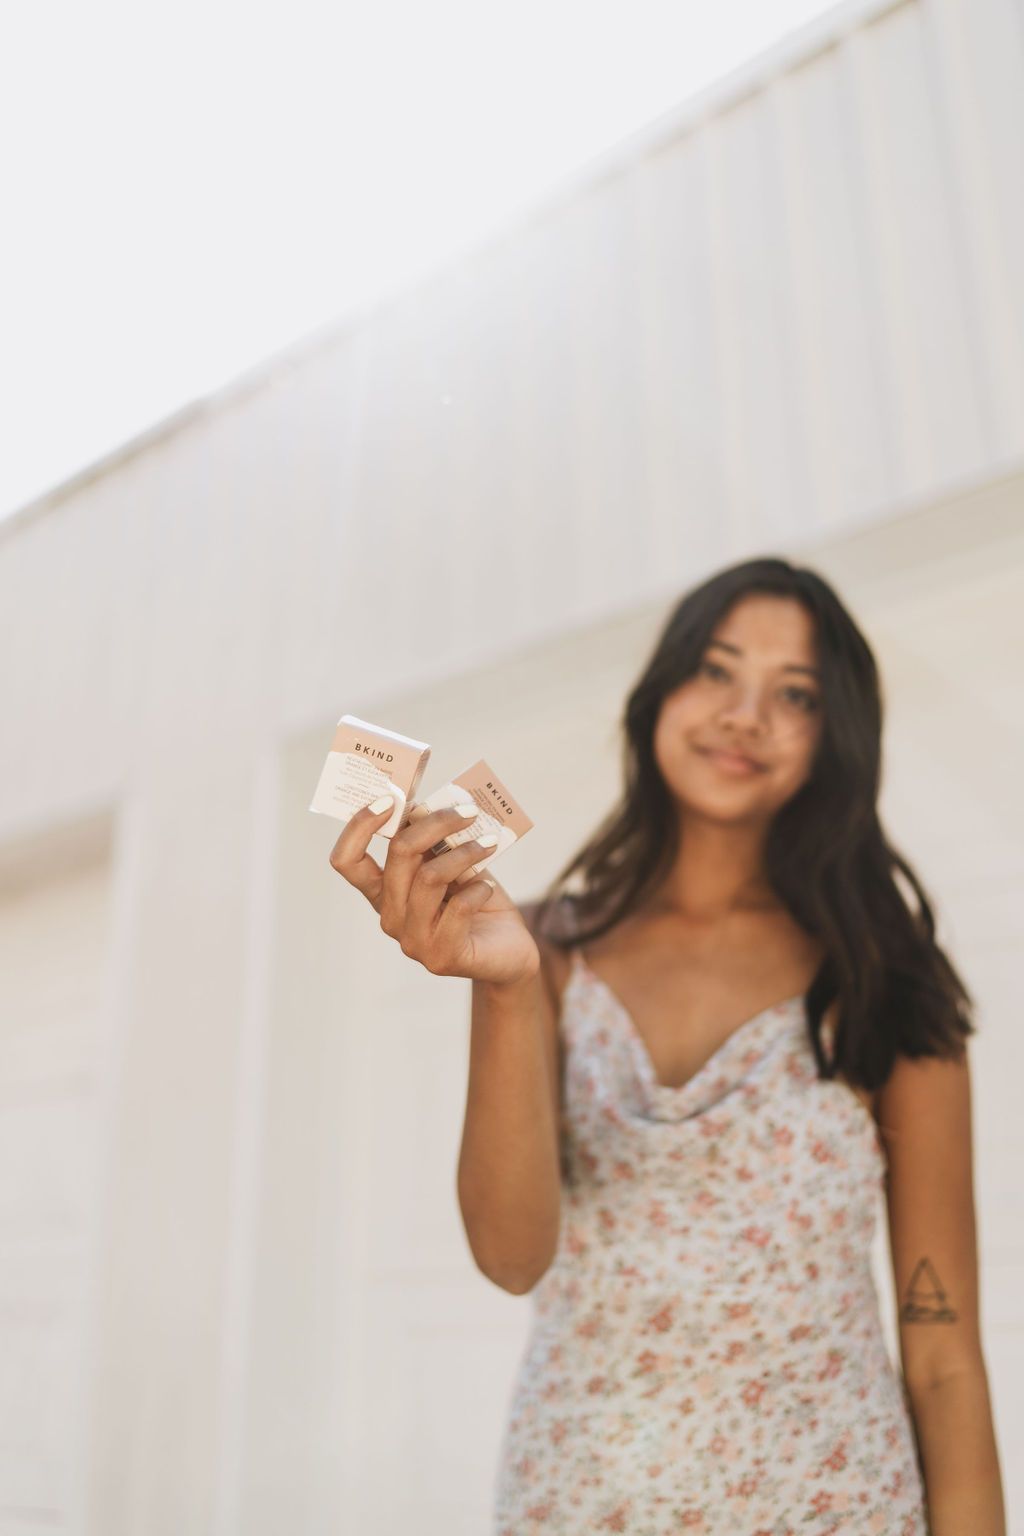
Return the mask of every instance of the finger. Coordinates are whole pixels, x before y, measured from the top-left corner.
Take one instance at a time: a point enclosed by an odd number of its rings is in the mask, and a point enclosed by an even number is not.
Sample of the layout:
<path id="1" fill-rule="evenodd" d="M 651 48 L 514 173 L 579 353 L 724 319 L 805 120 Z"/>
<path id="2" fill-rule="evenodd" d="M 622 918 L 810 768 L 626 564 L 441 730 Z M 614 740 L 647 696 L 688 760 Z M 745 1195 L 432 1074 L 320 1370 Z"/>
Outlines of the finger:
<path id="1" fill-rule="evenodd" d="M 441 904 L 439 919 L 443 917 L 456 896 L 461 897 L 465 892 L 473 891 L 479 894 L 479 906 L 485 906 L 495 895 L 496 882 L 490 875 L 478 875 L 469 882 L 458 885 L 449 885 L 447 893 Z M 461 903 L 456 904 L 456 914 L 461 909 Z"/>
<path id="2" fill-rule="evenodd" d="M 459 887 L 448 887 L 452 894 L 443 902 L 431 942 L 433 951 L 443 957 L 443 963 L 455 963 L 461 958 L 472 962 L 472 954 L 466 954 L 472 920 L 475 914 L 486 907 L 493 894 L 493 886 L 489 877 L 481 876 Z"/>
<path id="3" fill-rule="evenodd" d="M 480 862 L 493 850 L 481 847 L 477 840 L 473 839 L 441 853 L 431 860 L 421 860 L 411 882 L 406 900 L 402 931 L 414 946 L 427 947 L 431 943 L 443 905 L 455 892 L 464 889 L 467 882 L 457 882 L 457 877 L 470 872 L 473 865 Z"/>
<path id="4" fill-rule="evenodd" d="M 330 865 L 366 897 L 375 910 L 379 911 L 383 881 L 383 869 L 366 850 L 371 837 L 393 813 L 394 805 L 393 799 L 391 804 L 375 814 L 367 804 L 354 814 L 344 826 L 330 854 Z"/>
<path id="5" fill-rule="evenodd" d="M 379 910 L 384 931 L 393 935 L 404 932 L 404 928 L 409 891 L 418 872 L 434 861 L 426 858 L 428 851 L 444 837 L 470 825 L 477 812 L 475 805 L 470 816 L 461 816 L 454 807 L 446 806 L 409 820 L 391 840 L 383 871 Z M 435 915 L 445 888 L 442 883 L 436 894 Z"/>
<path id="6" fill-rule="evenodd" d="M 429 808 L 422 804 L 416 804 L 410 811 L 407 819 L 409 824 L 414 823 L 431 814 Z M 424 855 L 424 859 L 430 859 L 436 856 L 428 849 Z"/>

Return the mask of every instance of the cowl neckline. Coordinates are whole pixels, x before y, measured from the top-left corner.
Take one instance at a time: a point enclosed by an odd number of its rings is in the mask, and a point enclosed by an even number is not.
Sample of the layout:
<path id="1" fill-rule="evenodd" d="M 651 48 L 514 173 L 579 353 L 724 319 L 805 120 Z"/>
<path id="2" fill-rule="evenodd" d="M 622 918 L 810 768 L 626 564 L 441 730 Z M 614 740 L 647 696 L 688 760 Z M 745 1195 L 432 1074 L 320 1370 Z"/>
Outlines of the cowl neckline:
<path id="1" fill-rule="evenodd" d="M 660 1082 L 647 1045 L 633 1017 L 612 988 L 591 967 L 578 947 L 571 950 L 571 973 L 566 985 L 567 992 L 575 986 L 591 987 L 600 996 L 619 1025 L 630 1048 L 648 1119 L 678 1120 L 706 1111 L 741 1084 L 777 1036 L 796 1026 L 805 1026 L 804 993 L 795 994 L 763 1009 L 738 1025 L 683 1084 L 673 1085 Z"/>

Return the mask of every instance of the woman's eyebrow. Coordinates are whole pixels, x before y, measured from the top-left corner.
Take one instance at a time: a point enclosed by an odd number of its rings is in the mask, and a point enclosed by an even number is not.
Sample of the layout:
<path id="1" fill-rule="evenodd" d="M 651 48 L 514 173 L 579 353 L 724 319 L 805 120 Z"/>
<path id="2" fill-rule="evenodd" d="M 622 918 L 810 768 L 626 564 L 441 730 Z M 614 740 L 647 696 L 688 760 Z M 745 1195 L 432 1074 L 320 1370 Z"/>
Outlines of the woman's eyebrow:
<path id="1" fill-rule="evenodd" d="M 804 672 L 820 680 L 820 672 L 815 668 L 810 666 L 794 664 L 786 664 L 780 670 Z M 708 642 L 708 646 L 718 646 L 738 656 L 743 656 L 743 652 L 740 648 L 730 643 L 720 640 L 714 639 Z"/>

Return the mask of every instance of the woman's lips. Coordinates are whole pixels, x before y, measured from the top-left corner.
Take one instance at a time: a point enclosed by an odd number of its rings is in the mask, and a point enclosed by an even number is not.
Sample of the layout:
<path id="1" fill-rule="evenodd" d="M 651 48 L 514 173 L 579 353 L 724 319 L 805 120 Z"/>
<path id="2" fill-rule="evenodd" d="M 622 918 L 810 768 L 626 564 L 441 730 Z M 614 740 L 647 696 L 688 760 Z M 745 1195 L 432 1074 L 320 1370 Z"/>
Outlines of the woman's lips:
<path id="1" fill-rule="evenodd" d="M 762 771 L 761 766 L 748 759 L 730 753 L 705 749 L 699 749 L 717 766 L 726 772 L 740 776 L 752 776 Z"/>

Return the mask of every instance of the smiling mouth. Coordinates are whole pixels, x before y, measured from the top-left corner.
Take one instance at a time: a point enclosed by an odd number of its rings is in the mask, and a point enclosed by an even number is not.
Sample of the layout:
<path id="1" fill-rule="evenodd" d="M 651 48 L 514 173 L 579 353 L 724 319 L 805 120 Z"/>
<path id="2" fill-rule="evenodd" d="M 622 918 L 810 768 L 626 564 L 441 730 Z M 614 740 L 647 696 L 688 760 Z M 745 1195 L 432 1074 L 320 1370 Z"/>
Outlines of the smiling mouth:
<path id="1" fill-rule="evenodd" d="M 707 756 L 717 764 L 725 768 L 748 773 L 762 772 L 764 765 L 742 755 L 720 750 L 712 749 L 696 748 L 701 753 Z"/>

